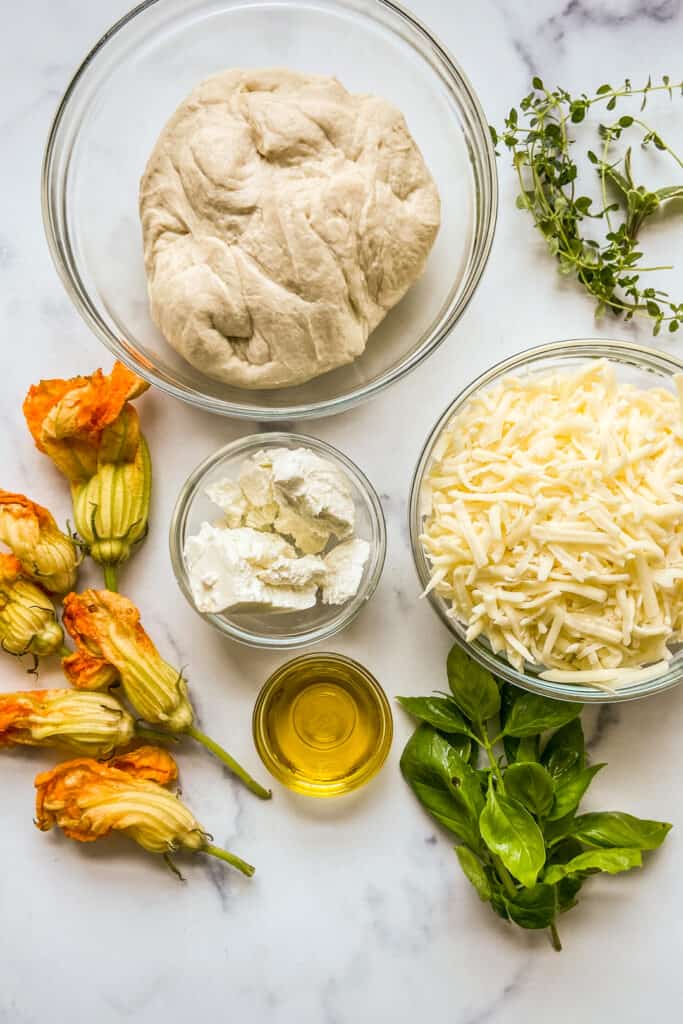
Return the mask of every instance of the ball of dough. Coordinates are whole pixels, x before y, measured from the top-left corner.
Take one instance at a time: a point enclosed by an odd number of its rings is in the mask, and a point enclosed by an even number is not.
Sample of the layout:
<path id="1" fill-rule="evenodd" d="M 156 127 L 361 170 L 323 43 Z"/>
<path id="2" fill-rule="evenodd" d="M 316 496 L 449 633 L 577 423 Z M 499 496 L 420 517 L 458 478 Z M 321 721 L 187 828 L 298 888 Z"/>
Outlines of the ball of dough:
<path id="1" fill-rule="evenodd" d="M 370 333 L 421 274 L 441 221 L 438 190 L 400 112 L 381 97 L 349 94 L 335 78 L 272 70 L 226 70 L 201 83 L 170 118 L 152 152 L 140 186 L 140 211 L 152 317 L 170 344 L 191 364 L 210 377 L 244 388 L 276 388 L 299 384 L 357 358 L 363 351 Z"/>

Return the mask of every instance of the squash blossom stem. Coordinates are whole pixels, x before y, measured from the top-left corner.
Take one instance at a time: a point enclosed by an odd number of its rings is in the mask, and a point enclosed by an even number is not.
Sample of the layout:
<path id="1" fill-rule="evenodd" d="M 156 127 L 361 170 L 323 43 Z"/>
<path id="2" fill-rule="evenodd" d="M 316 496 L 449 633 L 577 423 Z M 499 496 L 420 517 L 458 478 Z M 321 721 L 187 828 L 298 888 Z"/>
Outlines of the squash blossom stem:
<path id="1" fill-rule="evenodd" d="M 115 593 L 118 591 L 118 571 L 117 566 L 111 563 L 104 563 L 103 568 L 104 580 L 106 589 Z"/>
<path id="2" fill-rule="evenodd" d="M 149 740 L 155 743 L 173 742 L 177 742 L 177 738 L 166 731 L 161 729 L 157 730 L 146 724 L 141 726 L 136 722 L 135 729 L 135 736 L 138 738 Z"/>
<path id="3" fill-rule="evenodd" d="M 258 797 L 268 799 L 272 794 L 256 782 L 226 750 L 196 727 L 194 711 L 187 692 L 187 683 L 181 671 L 164 660 L 141 625 L 139 611 L 126 597 L 108 590 L 88 590 L 81 594 L 69 593 L 64 600 L 63 623 L 78 649 L 61 663 L 65 674 L 75 688 L 89 690 L 105 689 L 114 682 L 119 682 L 127 699 L 143 722 L 143 727 L 161 728 L 170 737 L 189 735 L 216 757 Z"/>
<path id="4" fill-rule="evenodd" d="M 246 785 L 249 790 L 262 799 L 268 799 L 272 798 L 272 792 L 262 786 L 222 747 L 192 724 L 186 731 L 189 736 L 201 744 L 224 764 Z"/>
<path id="5" fill-rule="evenodd" d="M 221 848 L 211 844 L 207 844 L 203 849 L 204 852 L 224 861 L 237 869 L 249 877 L 254 876 L 255 868 L 237 856 Z"/>

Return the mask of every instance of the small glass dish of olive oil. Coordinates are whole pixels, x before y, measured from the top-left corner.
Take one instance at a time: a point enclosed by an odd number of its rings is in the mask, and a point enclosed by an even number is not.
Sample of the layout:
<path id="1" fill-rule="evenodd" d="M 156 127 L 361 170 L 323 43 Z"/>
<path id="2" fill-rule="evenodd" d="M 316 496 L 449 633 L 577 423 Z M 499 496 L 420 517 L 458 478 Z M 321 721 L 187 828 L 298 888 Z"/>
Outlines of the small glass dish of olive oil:
<path id="1" fill-rule="evenodd" d="M 364 784 L 380 770 L 390 749 L 393 733 L 392 714 L 386 695 L 374 677 L 360 664 L 339 654 L 311 653 L 291 660 L 275 671 L 264 685 L 257 699 L 253 715 L 253 734 L 256 747 L 266 767 L 276 779 L 294 791 L 317 797 L 331 797 L 349 792 Z"/>

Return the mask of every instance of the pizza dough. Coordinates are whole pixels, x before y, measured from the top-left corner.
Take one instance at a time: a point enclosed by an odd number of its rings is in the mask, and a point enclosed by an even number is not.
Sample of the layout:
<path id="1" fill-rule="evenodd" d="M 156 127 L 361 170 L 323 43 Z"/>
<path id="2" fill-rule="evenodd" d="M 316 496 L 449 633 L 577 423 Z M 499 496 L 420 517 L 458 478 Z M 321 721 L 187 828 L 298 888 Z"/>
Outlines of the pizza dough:
<path id="1" fill-rule="evenodd" d="M 369 334 L 421 274 L 440 223 L 439 193 L 400 112 L 381 97 L 349 94 L 335 78 L 271 69 L 225 71 L 202 82 L 170 118 L 153 150 L 141 182 L 140 211 L 152 317 L 170 344 L 191 364 L 210 377 L 244 388 L 276 388 L 299 384 L 353 360 L 363 352 Z"/>

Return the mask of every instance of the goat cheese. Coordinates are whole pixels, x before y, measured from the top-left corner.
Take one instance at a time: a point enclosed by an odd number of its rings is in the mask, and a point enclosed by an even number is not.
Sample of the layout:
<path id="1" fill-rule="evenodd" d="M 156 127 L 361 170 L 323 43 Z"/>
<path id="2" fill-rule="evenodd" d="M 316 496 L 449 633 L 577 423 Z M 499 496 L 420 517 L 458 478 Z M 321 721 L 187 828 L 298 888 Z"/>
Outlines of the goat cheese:
<path id="1" fill-rule="evenodd" d="M 357 594 L 370 551 L 370 547 L 367 541 L 358 538 L 354 538 L 336 546 L 324 559 L 325 575 L 322 585 L 322 602 L 329 605 L 340 605 L 345 603 Z"/>
<path id="2" fill-rule="evenodd" d="M 370 552 L 368 542 L 352 537 L 356 516 L 350 482 L 334 465 L 306 448 L 292 450 L 271 448 L 258 452 L 242 464 L 238 480 L 224 479 L 212 483 L 205 492 L 224 514 L 218 523 L 203 522 L 198 533 L 186 540 L 185 555 L 194 601 L 199 611 L 216 613 L 224 610 L 295 611 L 315 606 L 319 590 L 324 604 L 344 604 L 357 593 Z"/>
<path id="3" fill-rule="evenodd" d="M 285 612 L 305 609 L 316 605 L 318 583 L 325 575 L 325 566 L 320 558 L 298 558 L 294 548 L 281 537 L 247 527 L 227 528 L 203 522 L 198 534 L 186 540 L 185 554 L 194 601 L 199 611 L 216 613 L 227 609 L 238 610 Z"/>

